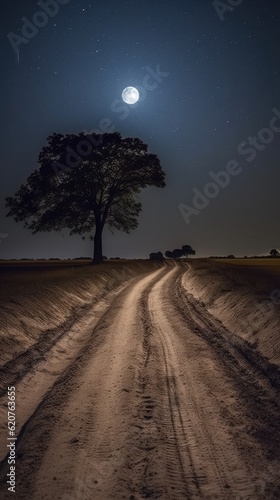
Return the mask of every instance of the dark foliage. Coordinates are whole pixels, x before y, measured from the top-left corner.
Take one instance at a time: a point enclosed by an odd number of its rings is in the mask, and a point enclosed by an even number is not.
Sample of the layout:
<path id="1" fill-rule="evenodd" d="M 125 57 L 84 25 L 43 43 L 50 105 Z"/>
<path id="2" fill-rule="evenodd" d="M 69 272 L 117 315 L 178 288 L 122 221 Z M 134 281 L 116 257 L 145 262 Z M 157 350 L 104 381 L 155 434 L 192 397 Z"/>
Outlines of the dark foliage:
<path id="1" fill-rule="evenodd" d="M 141 189 L 150 186 L 165 187 L 165 174 L 156 155 L 148 153 L 148 147 L 139 138 L 124 138 L 118 133 L 100 135 L 83 133 L 62 135 L 54 133 L 48 138 L 48 142 L 39 155 L 40 168 L 32 173 L 14 196 L 6 198 L 6 205 L 9 210 L 7 216 L 12 216 L 16 222 L 25 221 L 24 226 L 33 233 L 69 229 L 70 234 L 90 235 L 94 242 L 94 260 L 97 264 L 102 261 L 102 234 L 105 224 L 112 230 L 117 229 L 128 233 L 138 226 L 137 218 L 142 208 L 138 198 Z M 91 233 L 95 229 L 94 237 Z"/>
<path id="2" fill-rule="evenodd" d="M 270 252 L 270 256 L 273 257 L 279 257 L 280 255 L 279 251 L 276 249 L 272 249 Z"/>
<path id="3" fill-rule="evenodd" d="M 150 260 L 155 260 L 162 261 L 164 260 L 164 256 L 163 256 L 162 252 L 158 251 L 160 252 L 152 253 L 151 252 L 149 256 Z"/>
<path id="4" fill-rule="evenodd" d="M 190 245 L 183 245 L 181 249 L 175 249 L 172 251 L 167 250 L 165 253 L 165 256 L 170 259 L 175 259 L 177 260 L 181 258 L 182 257 L 187 257 L 190 255 L 194 255 L 197 253 L 192 248 Z"/>

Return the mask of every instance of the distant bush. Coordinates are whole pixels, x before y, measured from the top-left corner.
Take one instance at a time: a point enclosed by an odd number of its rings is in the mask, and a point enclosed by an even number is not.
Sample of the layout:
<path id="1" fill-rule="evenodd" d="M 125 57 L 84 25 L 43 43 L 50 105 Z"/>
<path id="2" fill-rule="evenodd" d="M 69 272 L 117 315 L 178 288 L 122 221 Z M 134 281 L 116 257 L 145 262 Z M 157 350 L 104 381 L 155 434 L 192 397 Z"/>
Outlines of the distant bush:
<path id="1" fill-rule="evenodd" d="M 234 259 L 235 257 L 235 256 L 231 254 L 226 257 L 229 259 Z"/>
<path id="2" fill-rule="evenodd" d="M 164 260 L 164 256 L 163 256 L 162 252 L 159 251 L 155 253 L 150 253 L 149 257 L 151 261 L 152 260 L 164 261 L 162 260 Z"/>
<path id="3" fill-rule="evenodd" d="M 92 258 L 90 257 L 78 257 L 76 258 L 72 259 L 74 260 L 92 260 Z"/>

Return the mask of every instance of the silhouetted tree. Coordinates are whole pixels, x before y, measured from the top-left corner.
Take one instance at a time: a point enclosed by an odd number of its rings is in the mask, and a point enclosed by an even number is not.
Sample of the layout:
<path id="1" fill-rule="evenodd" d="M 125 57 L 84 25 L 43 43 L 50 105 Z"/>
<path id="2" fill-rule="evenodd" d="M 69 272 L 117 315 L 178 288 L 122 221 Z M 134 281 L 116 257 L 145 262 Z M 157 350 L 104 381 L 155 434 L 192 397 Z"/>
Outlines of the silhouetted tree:
<path id="1" fill-rule="evenodd" d="M 105 224 L 111 229 L 121 230 L 128 233 L 138 225 L 137 218 L 141 210 L 141 203 L 137 200 L 137 196 L 142 188 L 149 186 L 165 187 L 165 176 L 157 156 L 147 152 L 148 146 L 137 138 L 124 138 L 118 133 L 100 135 L 83 133 L 62 135 L 55 133 L 48 137 L 48 145 L 44 147 L 39 155 L 40 168 L 32 173 L 14 196 L 6 198 L 6 205 L 9 210 L 7 216 L 12 216 L 16 222 L 25 221 L 24 227 L 31 230 L 33 234 L 44 231 L 60 231 L 65 228 L 70 229 L 70 234 L 90 234 L 95 228 L 94 241 L 94 263 L 102 262 L 102 234 Z"/>
<path id="2" fill-rule="evenodd" d="M 183 252 L 182 249 L 174 249 L 172 253 L 173 254 L 173 258 L 177 260 L 178 259 L 182 257 L 183 256 Z"/>
<path id="3" fill-rule="evenodd" d="M 276 249 L 272 249 L 270 252 L 271 257 L 279 257 L 280 255 L 279 251 Z"/>
<path id="4" fill-rule="evenodd" d="M 168 250 L 165 252 L 165 256 L 168 258 L 173 259 L 174 257 L 173 256 L 173 252 Z"/>
<path id="5" fill-rule="evenodd" d="M 164 256 L 163 256 L 162 252 L 158 251 L 160 252 L 154 253 L 150 253 L 149 257 L 151 261 L 152 260 L 157 260 L 162 261 L 164 260 Z"/>
<path id="6" fill-rule="evenodd" d="M 187 257 L 190 255 L 195 255 L 196 253 L 196 251 L 192 249 L 193 248 L 189 245 L 183 245 L 182 247 L 183 255 Z"/>

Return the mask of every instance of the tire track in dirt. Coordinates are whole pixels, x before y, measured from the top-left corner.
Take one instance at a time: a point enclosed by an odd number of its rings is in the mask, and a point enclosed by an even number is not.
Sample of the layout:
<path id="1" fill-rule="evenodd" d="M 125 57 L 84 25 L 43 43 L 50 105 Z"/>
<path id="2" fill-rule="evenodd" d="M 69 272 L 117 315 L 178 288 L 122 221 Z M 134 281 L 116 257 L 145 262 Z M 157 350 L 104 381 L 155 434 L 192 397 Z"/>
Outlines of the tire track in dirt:
<path id="1" fill-rule="evenodd" d="M 119 498 L 139 499 L 150 498 L 165 498 L 166 486 L 166 477 L 165 464 L 162 456 L 164 437 L 161 428 L 162 386 L 161 379 L 162 373 L 161 360 L 158 355 L 157 345 L 153 341 L 151 326 L 146 307 L 146 299 L 155 285 L 172 272 L 173 263 L 160 276 L 150 282 L 138 297 L 135 312 L 135 325 L 137 329 L 138 352 L 135 357 L 136 370 L 133 385 L 130 390 L 131 414 L 127 428 L 127 438 L 122 454 L 122 465 L 118 471 L 118 482 L 124 486 L 119 495 L 116 483 L 114 492 L 106 496 L 100 496 L 100 499 L 110 498 L 114 499 Z"/>
<path id="2" fill-rule="evenodd" d="M 170 274 L 164 277 L 150 292 L 146 291 L 142 304 L 150 324 L 150 329 L 155 330 L 153 334 L 159 353 L 159 357 L 165 385 L 163 392 L 164 396 L 163 401 L 162 424 L 167 439 L 165 444 L 166 464 L 166 469 L 169 479 L 166 485 L 168 497 L 173 499 L 188 498 L 201 498 L 200 483 L 202 476 L 197 474 L 195 469 L 190 450 L 187 433 L 185 431 L 177 385 L 176 376 L 173 369 L 171 353 L 170 353 L 162 335 L 160 329 L 153 316 L 152 309 L 150 306 L 150 299 L 155 289 L 165 286 L 167 280 L 174 279 L 173 275 L 178 273 L 178 268 L 175 267 Z M 186 451 L 187 449 L 188 460 L 187 469 L 186 466 Z M 161 345 L 157 344 L 160 337 Z M 184 458 L 182 451 L 184 448 Z"/>
<path id="3" fill-rule="evenodd" d="M 7 369 L 6 376 L 1 378 L 1 384 L 3 388 L 0 398 L 0 432 L 0 457 L 0 461 L 4 458 L 6 445 L 7 409 L 7 386 L 16 386 L 16 394 L 17 404 L 16 408 L 17 424 L 17 433 L 32 414 L 47 392 L 67 368 L 74 361 L 82 347 L 87 343 L 92 330 L 105 312 L 109 309 L 116 297 L 130 284 L 139 279 L 138 277 L 131 279 L 124 284 L 120 285 L 115 289 L 103 292 L 99 297 L 95 297 L 89 304 L 74 309 L 69 317 L 55 329 L 46 331 L 41 336 L 41 341 L 36 342 L 36 344 L 16 358 L 5 365 Z"/>
<path id="4" fill-rule="evenodd" d="M 49 354 L 53 347 L 59 343 L 66 336 L 68 336 L 71 330 L 77 329 L 88 313 L 96 315 L 96 317 L 100 316 L 99 309 L 104 310 L 108 307 L 113 299 L 122 289 L 128 285 L 127 280 L 126 283 L 118 285 L 116 289 L 112 290 L 107 285 L 100 295 L 94 297 L 90 302 L 74 308 L 69 315 L 64 321 L 54 328 L 42 331 L 37 341 L 27 349 L 19 354 L 17 357 L 10 360 L 0 367 L 1 380 L 0 381 L 0 398 L 5 395 L 7 386 L 17 385 L 26 375 L 35 371 L 38 364 L 45 360 L 45 356 Z M 131 278 L 130 280 L 138 278 Z"/>
<path id="5" fill-rule="evenodd" d="M 162 316 L 161 312 L 164 307 L 162 293 L 164 288 L 168 288 L 172 294 L 176 277 L 182 270 L 178 267 L 170 281 L 164 279 L 167 283 L 162 282 L 155 287 L 149 298 L 148 307 L 162 349 L 168 397 L 164 426 L 168 426 L 168 419 L 171 421 L 173 438 L 167 448 L 167 456 L 170 456 L 170 463 L 167 469 L 170 475 L 170 488 L 169 492 L 170 498 L 178 499 L 183 497 L 190 498 L 205 498 L 203 489 L 203 485 L 209 481 L 209 476 L 219 490 L 217 498 L 223 498 L 228 479 L 220 460 L 216 458 L 216 452 L 212 438 L 208 431 L 204 416 L 199 409 L 194 396 L 195 390 L 186 369 L 183 376 L 188 388 L 186 398 L 179 383 L 180 379 L 176 365 L 181 364 L 172 344 L 177 342 L 175 330 L 171 323 L 166 321 L 166 317 Z M 180 466 L 180 472 L 175 470 L 176 465 L 175 454 L 177 455 Z M 204 452 L 202 455 L 201 446 L 202 440 L 203 436 Z M 204 463 L 208 463 L 208 470 L 205 469 Z M 179 482 L 183 484 L 178 488 Z M 199 425 L 196 424 L 199 418 Z"/>
<path id="6" fill-rule="evenodd" d="M 227 489 L 230 472 L 225 469 L 222 450 L 217 454 L 217 447 L 208 431 L 206 423 L 207 416 L 200 411 L 194 397 L 195 389 L 189 377 L 183 377 L 188 388 L 186 397 L 179 382 L 181 378 L 175 364 L 182 361 L 176 355 L 171 343 L 166 340 L 166 327 L 171 341 L 177 343 L 176 333 L 161 312 L 167 307 L 161 296 L 167 286 L 173 288 L 177 276 L 182 272 L 180 267 L 176 267 L 144 291 L 141 301 L 143 332 L 143 345 L 142 362 L 138 378 L 138 389 L 136 396 L 136 414 L 130 436 L 130 452 L 127 452 L 127 460 L 133 473 L 128 474 L 130 487 L 133 494 L 130 498 L 140 499 L 145 498 L 166 498 L 176 500 L 183 498 L 214 498 L 211 494 L 211 487 L 216 498 L 233 498 Z M 203 444 L 203 454 L 199 449 Z M 209 468 L 203 466 L 206 461 Z M 209 476 L 212 482 L 209 488 Z"/>
<path id="7" fill-rule="evenodd" d="M 71 364 L 64 371 L 48 392 L 30 417 L 23 426 L 18 436 L 17 445 L 17 467 L 18 471 L 17 484 L 18 491 L 17 498 L 42 498 L 36 495 L 36 477 L 39 472 L 47 450 L 52 442 L 52 436 L 53 428 L 60 419 L 65 406 L 71 397 L 71 393 L 79 388 L 80 378 L 83 374 L 98 350 L 102 349 L 104 342 L 104 333 L 109 326 L 115 324 L 115 319 L 123 308 L 123 304 L 127 297 L 131 296 L 133 290 L 139 288 L 142 282 L 145 287 L 153 280 L 157 280 L 163 274 L 167 272 L 167 267 L 156 271 L 143 278 L 143 275 L 134 280 L 115 299 L 111 308 L 103 314 L 94 328 L 86 344 L 81 349 Z M 4 495 L 0 497 L 5 499 L 5 486 L 5 475 L 7 471 L 7 463 L 6 458 L 0 464 L 0 474 L 1 480 L 0 489 Z"/>

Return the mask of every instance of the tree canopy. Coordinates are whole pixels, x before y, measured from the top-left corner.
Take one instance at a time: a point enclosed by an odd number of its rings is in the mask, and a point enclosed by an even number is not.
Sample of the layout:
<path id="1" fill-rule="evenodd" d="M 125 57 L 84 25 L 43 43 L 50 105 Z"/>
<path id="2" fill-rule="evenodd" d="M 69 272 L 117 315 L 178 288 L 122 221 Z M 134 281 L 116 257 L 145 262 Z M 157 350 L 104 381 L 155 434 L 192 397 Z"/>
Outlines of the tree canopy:
<path id="1" fill-rule="evenodd" d="M 159 252 L 154 252 L 150 253 L 149 258 L 151 259 L 149 260 L 154 260 L 163 261 L 164 259 L 164 257 L 161 251 L 157 251 Z"/>
<path id="2" fill-rule="evenodd" d="M 81 133 L 77 134 L 68 134 L 64 135 L 55 133 L 48 137 L 48 144 L 40 152 L 38 161 L 40 168 L 31 173 L 26 182 L 13 197 L 6 198 L 6 205 L 9 210 L 7 216 L 13 217 L 16 222 L 24 221 L 24 228 L 31 230 L 33 234 L 44 231 L 60 231 L 65 228 L 69 229 L 70 234 L 92 235 L 94 228 L 94 262 L 102 262 L 102 232 L 105 224 L 112 230 L 117 229 L 128 233 L 138 225 L 137 218 L 142 208 L 138 198 L 141 189 L 150 186 L 165 187 L 165 175 L 157 155 L 148 153 L 148 146 L 137 138 L 123 138 L 118 132 L 102 135 Z"/>

